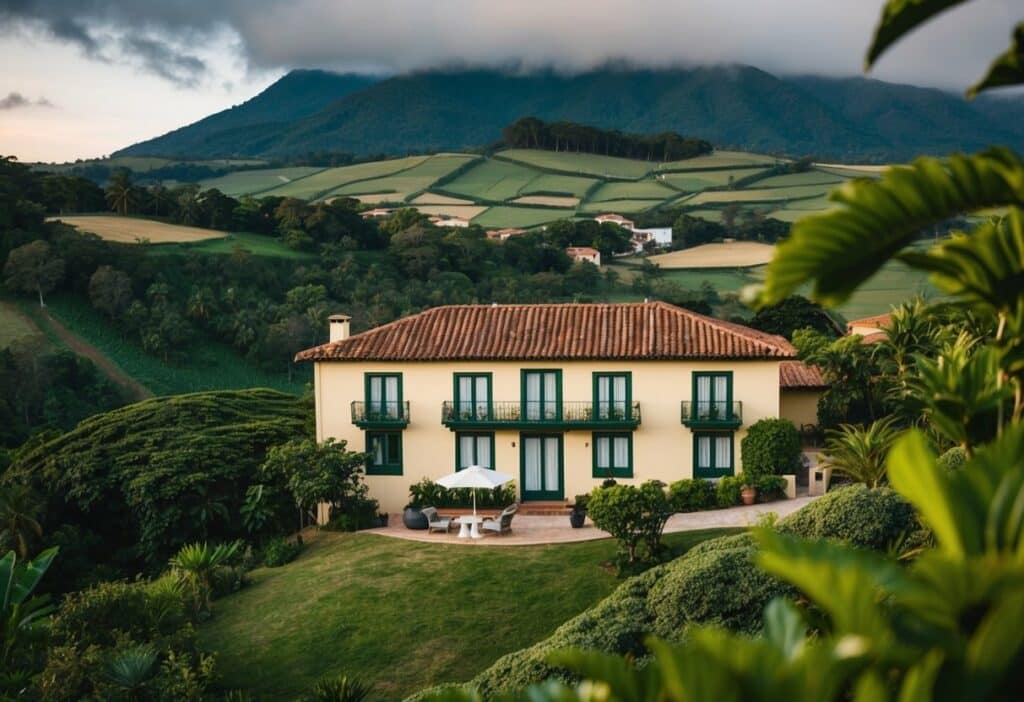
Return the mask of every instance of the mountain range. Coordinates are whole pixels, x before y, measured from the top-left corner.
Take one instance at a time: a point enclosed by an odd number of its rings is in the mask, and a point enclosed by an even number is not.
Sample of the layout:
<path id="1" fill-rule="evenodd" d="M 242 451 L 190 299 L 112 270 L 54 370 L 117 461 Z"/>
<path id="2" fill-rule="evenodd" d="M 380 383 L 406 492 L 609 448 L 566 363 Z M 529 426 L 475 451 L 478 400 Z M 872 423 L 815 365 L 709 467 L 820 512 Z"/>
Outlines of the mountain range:
<path id="1" fill-rule="evenodd" d="M 114 154 L 197 158 L 256 157 L 283 159 L 312 152 L 397 155 L 436 150 L 464 150 L 498 141 L 502 127 L 528 114 L 548 121 L 560 119 L 636 133 L 670 131 L 707 140 L 721 148 L 848 162 L 880 162 L 910 159 L 919 154 L 977 150 L 994 143 L 1024 147 L 1024 100 L 1020 96 L 966 101 L 961 96 L 939 90 L 859 78 L 780 77 L 748 65 L 666 69 L 606 68 L 568 76 L 551 71 L 523 74 L 491 70 L 433 70 L 380 79 L 315 70 L 294 70 L 246 102 L 158 137 L 128 147 Z"/>

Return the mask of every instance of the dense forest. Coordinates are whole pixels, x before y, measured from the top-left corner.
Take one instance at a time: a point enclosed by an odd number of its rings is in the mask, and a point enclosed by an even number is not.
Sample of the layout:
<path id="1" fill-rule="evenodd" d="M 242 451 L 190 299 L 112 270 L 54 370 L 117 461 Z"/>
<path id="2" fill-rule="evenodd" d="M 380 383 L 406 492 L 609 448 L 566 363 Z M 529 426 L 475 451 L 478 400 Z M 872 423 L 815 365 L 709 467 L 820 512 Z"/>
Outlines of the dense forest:
<path id="1" fill-rule="evenodd" d="M 504 128 L 502 134 L 504 142 L 508 147 L 580 152 L 651 161 L 658 160 L 664 162 L 680 160 L 711 153 L 713 145 L 702 139 L 684 137 L 674 132 L 664 132 L 656 134 L 629 134 L 613 129 L 602 129 L 592 126 L 564 121 L 547 123 L 535 117 L 524 117 Z"/>

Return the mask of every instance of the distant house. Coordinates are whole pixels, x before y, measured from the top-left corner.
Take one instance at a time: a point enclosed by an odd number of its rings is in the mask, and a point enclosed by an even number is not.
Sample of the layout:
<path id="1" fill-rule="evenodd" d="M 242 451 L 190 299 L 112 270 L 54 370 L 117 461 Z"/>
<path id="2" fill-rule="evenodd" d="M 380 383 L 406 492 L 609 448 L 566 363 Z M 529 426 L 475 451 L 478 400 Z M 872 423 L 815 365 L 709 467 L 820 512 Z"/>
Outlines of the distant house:
<path id="1" fill-rule="evenodd" d="M 431 220 L 436 226 L 443 227 L 450 227 L 465 228 L 470 226 L 469 220 L 458 216 L 446 218 L 431 218 Z"/>
<path id="2" fill-rule="evenodd" d="M 784 361 L 779 364 L 779 379 L 780 403 L 779 416 L 790 421 L 805 434 L 809 428 L 818 426 L 818 404 L 822 394 L 830 387 L 824 380 L 819 369 L 815 366 L 795 361 Z"/>
<path id="3" fill-rule="evenodd" d="M 880 342 L 888 337 L 887 330 L 891 323 L 892 319 L 891 313 L 856 319 L 847 323 L 847 333 L 850 335 L 858 335 L 862 337 L 862 343 L 868 344 Z"/>
<path id="4" fill-rule="evenodd" d="M 505 228 L 507 229 L 491 230 L 486 231 L 486 235 L 489 239 L 501 241 L 505 241 L 514 236 L 519 236 L 527 233 L 528 230 L 516 228 Z"/>
<path id="5" fill-rule="evenodd" d="M 567 255 L 575 262 L 588 262 L 596 266 L 601 266 L 601 255 L 599 251 L 591 247 L 567 247 L 565 250 Z"/>
<path id="6" fill-rule="evenodd" d="M 667 246 L 672 243 L 672 228 L 637 228 L 635 222 L 617 214 L 609 213 L 596 216 L 594 220 L 602 224 L 607 222 L 616 224 L 632 233 L 631 242 L 635 253 L 642 252 L 648 243 L 653 242 L 656 247 Z"/>
<path id="7" fill-rule="evenodd" d="M 361 213 L 361 217 L 366 218 L 384 218 L 389 216 L 394 211 L 389 208 L 375 208 Z"/>

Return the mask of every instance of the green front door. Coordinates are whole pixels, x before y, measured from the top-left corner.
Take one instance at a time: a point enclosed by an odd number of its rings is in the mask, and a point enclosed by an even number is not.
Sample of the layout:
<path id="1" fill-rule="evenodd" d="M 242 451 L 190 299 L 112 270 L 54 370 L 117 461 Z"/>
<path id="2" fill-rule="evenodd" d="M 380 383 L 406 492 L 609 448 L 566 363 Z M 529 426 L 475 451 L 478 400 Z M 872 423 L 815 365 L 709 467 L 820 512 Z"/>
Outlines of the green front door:
<path id="1" fill-rule="evenodd" d="M 563 443 L 561 434 L 522 434 L 520 438 L 521 454 L 521 488 L 523 501 L 540 500 L 559 500 L 564 499 Z"/>

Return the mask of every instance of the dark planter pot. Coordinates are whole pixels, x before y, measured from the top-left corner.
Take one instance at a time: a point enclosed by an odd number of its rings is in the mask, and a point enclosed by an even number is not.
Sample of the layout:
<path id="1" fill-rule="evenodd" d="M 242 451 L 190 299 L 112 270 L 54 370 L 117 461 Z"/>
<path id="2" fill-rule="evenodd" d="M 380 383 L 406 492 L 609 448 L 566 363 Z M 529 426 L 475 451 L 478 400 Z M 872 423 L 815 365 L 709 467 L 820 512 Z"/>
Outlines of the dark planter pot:
<path id="1" fill-rule="evenodd" d="M 570 512 L 570 523 L 572 528 L 582 528 L 584 525 L 586 517 L 586 512 L 574 510 Z"/>
<path id="2" fill-rule="evenodd" d="M 388 514 L 378 514 L 378 527 L 388 527 L 389 516 Z"/>
<path id="3" fill-rule="evenodd" d="M 418 508 L 407 507 L 403 513 L 403 523 L 406 528 L 414 530 L 425 530 L 429 527 L 427 519 Z"/>

